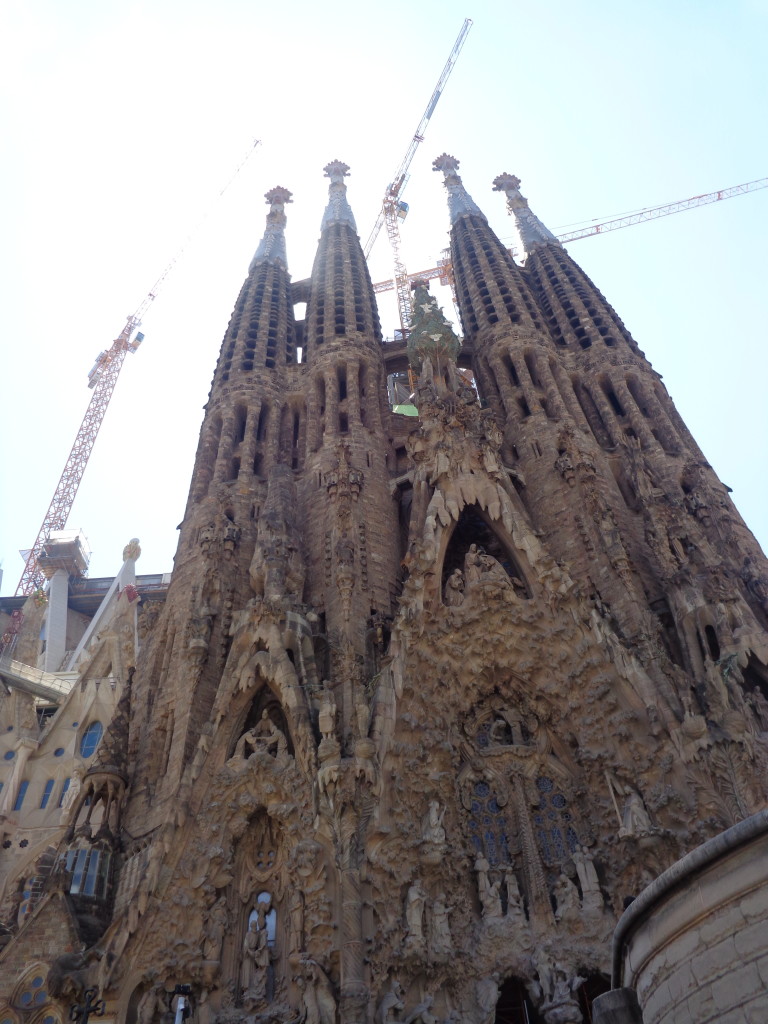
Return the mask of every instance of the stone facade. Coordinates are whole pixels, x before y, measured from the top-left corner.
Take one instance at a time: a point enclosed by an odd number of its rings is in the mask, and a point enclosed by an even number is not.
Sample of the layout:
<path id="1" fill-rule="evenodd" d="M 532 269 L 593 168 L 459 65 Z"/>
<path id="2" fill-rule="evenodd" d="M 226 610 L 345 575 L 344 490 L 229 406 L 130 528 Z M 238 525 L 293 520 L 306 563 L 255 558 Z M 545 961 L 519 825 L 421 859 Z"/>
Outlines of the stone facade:
<path id="1" fill-rule="evenodd" d="M 455 158 L 437 159 L 448 192 L 453 266 L 464 335 L 460 344 L 424 287 L 417 287 L 409 344 L 383 344 L 371 284 L 346 195 L 346 165 L 329 163 L 330 194 L 311 280 L 290 283 L 284 236 L 287 189 L 272 189 L 266 228 L 228 326 L 213 380 L 168 598 L 122 687 L 119 707 L 81 790 L 36 913 L 0 954 L 0 1008 L 13 1024 L 38 1024 L 18 995 L 25 980 L 18 944 L 61 927 L 61 944 L 41 1006 L 55 1024 L 90 983 L 118 1024 L 166 1020 L 177 984 L 190 985 L 193 1014 L 201 1024 L 536 1021 L 571 1024 L 590 1018 L 592 999 L 609 986 L 611 935 L 627 901 L 690 849 L 765 807 L 768 788 L 768 569 L 764 557 L 678 415 L 662 384 L 610 305 L 529 209 L 513 175 L 497 177 L 527 246 L 525 266 L 514 263 L 461 183 Z M 411 361 L 417 417 L 395 414 L 387 402 L 386 375 L 403 372 Z M 86 895 L 76 875 L 95 864 L 104 886 Z M 67 907 L 81 941 L 66 938 L 61 909 Z M 294 303 L 307 301 L 306 321 L 294 321 Z M 41 937 L 39 961 L 53 956 Z"/>

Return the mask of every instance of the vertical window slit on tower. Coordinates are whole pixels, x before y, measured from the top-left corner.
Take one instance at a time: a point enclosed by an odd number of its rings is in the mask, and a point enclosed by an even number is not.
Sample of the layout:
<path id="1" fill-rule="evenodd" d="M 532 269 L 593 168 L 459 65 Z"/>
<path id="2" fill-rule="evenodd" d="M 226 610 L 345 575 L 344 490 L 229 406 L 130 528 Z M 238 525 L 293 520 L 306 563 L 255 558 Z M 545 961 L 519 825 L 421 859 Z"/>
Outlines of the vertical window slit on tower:
<path id="1" fill-rule="evenodd" d="M 260 411 L 257 423 L 256 436 L 256 441 L 264 441 L 266 438 L 268 424 L 269 408 L 267 404 L 264 404 Z"/>
<path id="2" fill-rule="evenodd" d="M 337 367 L 338 393 L 338 397 L 340 402 L 347 399 L 347 385 L 346 368 L 343 364 Z"/>
<path id="3" fill-rule="evenodd" d="M 608 380 L 604 380 L 601 382 L 603 391 L 613 410 L 619 417 L 624 417 L 626 413 L 611 384 Z"/>
<path id="4" fill-rule="evenodd" d="M 502 359 L 509 373 L 510 378 L 514 386 L 519 387 L 520 385 L 520 381 L 514 364 L 511 357 L 508 353 L 504 353 Z"/>

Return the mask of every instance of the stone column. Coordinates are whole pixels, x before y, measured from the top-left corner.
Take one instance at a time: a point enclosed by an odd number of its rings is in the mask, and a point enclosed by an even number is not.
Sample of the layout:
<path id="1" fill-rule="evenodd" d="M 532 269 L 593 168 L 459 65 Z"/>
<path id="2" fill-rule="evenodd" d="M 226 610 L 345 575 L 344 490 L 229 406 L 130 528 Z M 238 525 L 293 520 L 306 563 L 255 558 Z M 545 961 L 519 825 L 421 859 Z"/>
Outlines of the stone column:
<path id="1" fill-rule="evenodd" d="M 69 574 L 63 569 L 58 569 L 50 580 L 48 594 L 48 604 L 46 620 L 46 648 L 43 658 L 43 670 L 47 672 L 55 672 L 60 669 L 66 649 Z"/>

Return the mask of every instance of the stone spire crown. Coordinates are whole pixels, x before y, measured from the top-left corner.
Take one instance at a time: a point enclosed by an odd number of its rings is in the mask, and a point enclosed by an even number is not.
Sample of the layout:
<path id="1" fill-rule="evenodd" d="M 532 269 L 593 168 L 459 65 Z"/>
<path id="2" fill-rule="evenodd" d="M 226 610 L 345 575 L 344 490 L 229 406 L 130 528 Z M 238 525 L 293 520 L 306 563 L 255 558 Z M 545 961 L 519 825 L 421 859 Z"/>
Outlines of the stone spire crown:
<path id="1" fill-rule="evenodd" d="M 514 217 L 526 254 L 533 252 L 538 246 L 550 244 L 561 245 L 558 240 L 531 211 L 527 199 L 519 192 L 520 179 L 514 175 L 505 172 L 497 176 L 493 182 L 493 190 L 506 193 L 508 212 Z"/>
<path id="2" fill-rule="evenodd" d="M 280 263 L 287 268 L 287 260 L 284 231 L 287 220 L 284 210 L 285 205 L 291 202 L 292 192 L 278 185 L 265 194 L 265 198 L 270 207 L 266 220 L 266 226 L 264 234 L 251 263 L 249 273 L 258 262 Z"/>
<path id="3" fill-rule="evenodd" d="M 486 220 L 485 216 L 466 190 L 458 173 L 459 161 L 454 157 L 444 153 L 433 162 L 433 170 L 444 172 L 444 184 L 447 191 L 451 223 L 453 226 L 462 217 L 474 215 Z"/>
<path id="4" fill-rule="evenodd" d="M 337 223 L 346 223 L 357 233 L 357 229 L 353 214 L 346 197 L 346 186 L 343 179 L 349 175 L 349 166 L 335 159 L 325 166 L 324 173 L 330 180 L 328 205 L 325 210 L 321 224 L 321 232 L 331 225 Z"/>

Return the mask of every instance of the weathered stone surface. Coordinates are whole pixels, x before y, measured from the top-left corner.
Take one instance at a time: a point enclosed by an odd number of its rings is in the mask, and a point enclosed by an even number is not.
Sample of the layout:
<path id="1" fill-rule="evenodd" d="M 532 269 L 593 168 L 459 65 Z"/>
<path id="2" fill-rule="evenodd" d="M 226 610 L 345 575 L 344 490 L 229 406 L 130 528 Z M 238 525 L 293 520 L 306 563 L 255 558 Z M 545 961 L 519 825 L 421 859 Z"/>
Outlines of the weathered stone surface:
<path id="1" fill-rule="evenodd" d="M 330 197 L 311 280 L 292 293 L 282 236 L 287 189 L 271 190 L 267 231 L 236 304 L 216 368 L 166 605 L 142 630 L 141 652 L 130 678 L 130 712 L 115 717 L 102 764 L 80 791 L 49 887 L 71 897 L 87 956 L 84 969 L 121 1024 L 159 1022 L 170 1011 L 174 984 L 189 983 L 199 1024 L 458 1022 L 484 1024 L 525 1011 L 548 1024 L 577 1024 L 610 975 L 610 939 L 625 902 L 696 844 L 765 807 L 768 757 L 768 575 L 764 558 L 681 421 L 663 387 L 615 313 L 562 248 L 527 218 L 532 251 L 524 268 L 515 264 L 461 185 L 454 158 L 444 157 L 453 211 L 452 256 L 464 337 L 457 367 L 453 339 L 426 295 L 413 384 L 418 417 L 398 416 L 387 407 L 386 373 L 405 369 L 405 348 L 383 344 L 372 289 L 346 197 L 346 164 L 329 163 Z M 106 897 L 87 905 L 73 889 L 79 853 L 98 849 L 110 878 Z M 690 1001 L 669 963 L 653 966 L 658 1011 Z M 714 916 L 711 938 L 739 951 Z M 294 322 L 292 298 L 307 299 L 306 323 Z M 14 979 L 0 982 L 0 1000 L 11 1000 Z M 676 957 L 697 956 L 681 935 Z M 752 960 L 745 993 L 763 967 Z M 506 175 L 519 213 L 526 202 Z M 712 1014 L 726 997 L 712 987 Z M 734 901 L 747 931 L 750 909 Z"/>

